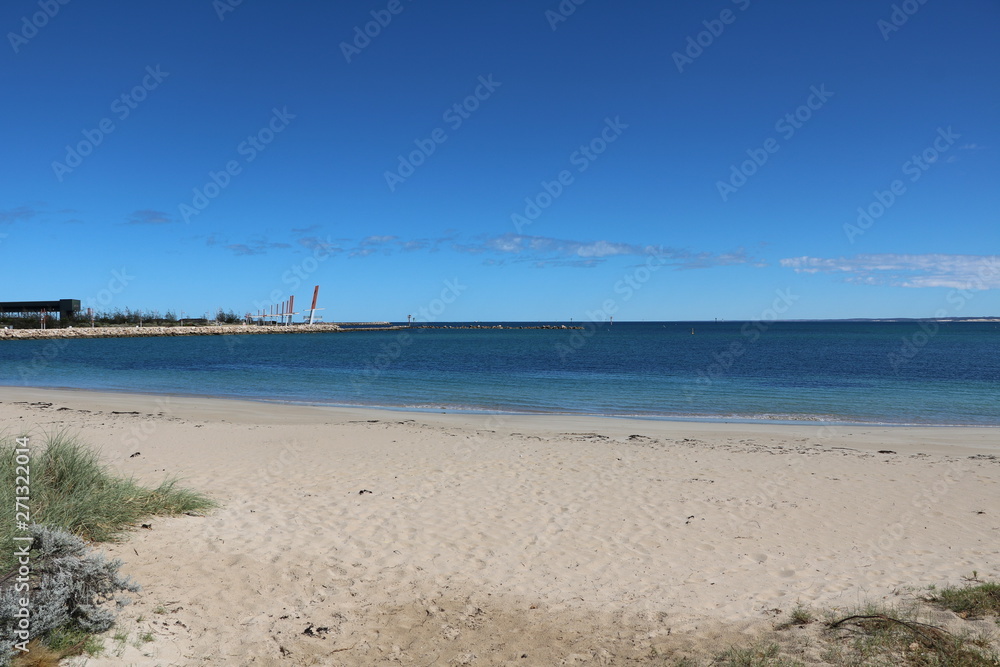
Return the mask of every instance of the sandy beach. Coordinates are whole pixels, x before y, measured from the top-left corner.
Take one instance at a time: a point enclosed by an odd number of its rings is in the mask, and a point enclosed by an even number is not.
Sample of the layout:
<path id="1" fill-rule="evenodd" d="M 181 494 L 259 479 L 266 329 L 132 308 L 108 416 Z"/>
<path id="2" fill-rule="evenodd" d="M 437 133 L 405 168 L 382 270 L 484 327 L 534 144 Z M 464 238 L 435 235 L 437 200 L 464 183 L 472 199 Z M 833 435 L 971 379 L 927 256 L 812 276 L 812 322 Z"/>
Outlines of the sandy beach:
<path id="1" fill-rule="evenodd" d="M 769 631 L 798 603 L 817 609 L 851 609 L 864 602 L 899 602 L 931 585 L 960 584 L 974 569 L 982 579 L 1000 577 L 1000 433 L 999 429 L 702 423 L 574 417 L 414 413 L 301 406 L 211 399 L 0 387 L 0 426 L 8 435 L 69 430 L 97 448 L 114 469 L 153 485 L 169 475 L 211 495 L 221 506 L 204 517 L 158 518 L 106 548 L 143 587 L 118 624 L 133 636 L 151 632 L 152 642 L 125 642 L 116 653 L 72 663 L 91 665 L 487 665 L 662 664 L 662 656 L 702 658 Z"/>

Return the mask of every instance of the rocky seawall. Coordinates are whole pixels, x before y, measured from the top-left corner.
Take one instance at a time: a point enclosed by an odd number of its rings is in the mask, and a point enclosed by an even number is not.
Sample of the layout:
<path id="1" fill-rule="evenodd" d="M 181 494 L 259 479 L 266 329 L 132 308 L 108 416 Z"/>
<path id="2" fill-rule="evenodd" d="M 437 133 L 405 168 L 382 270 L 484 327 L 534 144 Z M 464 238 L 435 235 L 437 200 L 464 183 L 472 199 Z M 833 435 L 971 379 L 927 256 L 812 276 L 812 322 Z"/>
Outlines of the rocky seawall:
<path id="1" fill-rule="evenodd" d="M 334 332 L 344 331 L 337 324 L 298 324 L 289 326 L 231 325 L 179 326 L 156 326 L 140 327 L 134 326 L 62 328 L 40 330 L 34 329 L 0 329 L 0 340 L 35 339 L 109 338 L 116 337 L 188 336 L 193 335 L 244 335 Z"/>
<path id="2" fill-rule="evenodd" d="M 130 326 L 59 328 L 41 330 L 35 329 L 0 329 L 0 340 L 62 339 L 209 335 L 247 335 L 374 331 L 390 331 L 408 329 L 483 329 L 490 330 L 541 329 L 562 330 L 583 328 L 579 326 L 553 325 L 529 325 L 525 326 L 507 325 L 392 325 L 366 324 L 360 326 L 356 324 L 342 326 L 330 323 L 317 324 L 269 325 L 208 325 L 186 326 Z"/>

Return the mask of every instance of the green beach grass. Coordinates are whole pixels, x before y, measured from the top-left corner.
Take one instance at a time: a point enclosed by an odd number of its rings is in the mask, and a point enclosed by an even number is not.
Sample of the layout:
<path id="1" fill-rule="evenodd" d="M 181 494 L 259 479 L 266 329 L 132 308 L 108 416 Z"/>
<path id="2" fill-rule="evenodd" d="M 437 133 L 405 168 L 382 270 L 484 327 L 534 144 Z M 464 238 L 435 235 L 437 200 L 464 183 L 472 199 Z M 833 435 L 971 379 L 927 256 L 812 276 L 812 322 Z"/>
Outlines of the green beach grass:
<path id="1" fill-rule="evenodd" d="M 62 528 L 89 541 L 98 542 L 112 541 L 145 517 L 203 511 L 214 507 L 214 502 L 204 495 L 178 486 L 176 479 L 167 479 L 155 488 L 143 487 L 130 478 L 118 477 L 102 464 L 96 451 L 65 432 L 48 435 L 42 444 L 39 437 L 30 437 L 30 491 L 28 504 L 32 523 Z M 15 495 L 16 483 L 15 438 L 9 437 L 0 442 L 0 474 L 4 480 L 0 487 L 0 540 L 9 545 L 15 531 Z M 12 555 L 7 551 L 0 551 L 0 571 L 7 571 L 13 564 Z"/>
<path id="2" fill-rule="evenodd" d="M 0 441 L 0 542 L 9 545 L 17 544 L 13 538 L 24 533 L 17 525 L 25 517 L 16 515 L 26 507 L 31 519 L 26 522 L 64 530 L 88 542 L 106 542 L 115 540 L 142 520 L 152 516 L 206 511 L 216 504 L 205 495 L 180 487 L 175 479 L 167 479 L 154 488 L 147 488 L 126 477 L 120 477 L 101 462 L 99 453 L 65 431 L 42 437 L 28 437 L 29 462 L 24 467 L 23 438 L 3 437 Z M 83 651 L 92 653 L 99 650 L 101 644 L 98 639 L 71 623 L 56 628 L 32 641 L 34 659 L 45 659 L 31 664 L 56 664 L 59 658 Z M 12 547 L 0 551 L 0 576 L 18 567 Z M 22 657 L 17 657 L 11 664 L 22 664 Z M 25 467 L 30 473 L 25 481 Z"/>
<path id="3" fill-rule="evenodd" d="M 930 600 L 936 604 L 952 611 L 964 618 L 973 618 L 987 616 L 995 616 L 1000 617 L 1000 583 L 990 582 L 979 582 L 978 584 L 942 589 Z M 976 579 L 975 573 L 972 579 Z"/>

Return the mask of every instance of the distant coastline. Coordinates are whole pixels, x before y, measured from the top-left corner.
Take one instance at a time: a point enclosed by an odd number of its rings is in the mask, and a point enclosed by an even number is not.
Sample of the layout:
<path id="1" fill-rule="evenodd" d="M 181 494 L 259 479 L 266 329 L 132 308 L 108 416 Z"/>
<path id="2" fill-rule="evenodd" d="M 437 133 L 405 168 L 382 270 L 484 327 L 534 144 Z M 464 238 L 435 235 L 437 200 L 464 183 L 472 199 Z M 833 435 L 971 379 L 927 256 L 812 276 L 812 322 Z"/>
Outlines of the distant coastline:
<path id="1" fill-rule="evenodd" d="M 236 324 L 179 326 L 134 326 L 77 327 L 42 329 L 0 329 L 0 340 L 76 339 L 87 338 L 119 338 L 232 335 L 335 333 L 370 331 L 394 331 L 416 329 L 542 329 L 560 330 L 583 329 L 579 325 L 466 325 L 396 324 L 385 322 L 366 323 L 337 323 L 277 325 Z"/>
<path id="2" fill-rule="evenodd" d="M 981 317 L 939 317 L 917 318 L 857 318 L 835 319 L 805 319 L 797 320 L 793 319 L 781 320 L 787 322 L 924 322 L 928 321 L 941 322 L 953 322 L 957 323 L 972 322 L 1000 322 L 1000 316 L 985 316 Z"/>
<path id="3" fill-rule="evenodd" d="M 418 329 L 480 329 L 484 330 L 511 329 L 583 330 L 585 326 L 572 322 L 564 324 L 514 323 L 419 323 L 363 322 L 351 323 L 340 323 L 248 324 L 200 324 L 165 326 L 139 326 L 135 325 L 36 329 L 0 328 L 0 340 L 24 340 L 198 336 L 323 333 L 338 333 L 372 331 L 396 331 Z M 926 322 L 949 323 L 1000 323 L 1000 317 L 986 316 L 980 317 L 908 318 L 791 319 L 779 321 L 786 323 L 903 323 Z M 666 324 L 722 324 L 727 320 L 662 321 Z M 609 325 L 608 322 L 587 322 L 591 326 L 596 324 Z M 730 324 L 742 320 L 729 320 Z M 619 324 L 630 324 L 629 320 Z"/>

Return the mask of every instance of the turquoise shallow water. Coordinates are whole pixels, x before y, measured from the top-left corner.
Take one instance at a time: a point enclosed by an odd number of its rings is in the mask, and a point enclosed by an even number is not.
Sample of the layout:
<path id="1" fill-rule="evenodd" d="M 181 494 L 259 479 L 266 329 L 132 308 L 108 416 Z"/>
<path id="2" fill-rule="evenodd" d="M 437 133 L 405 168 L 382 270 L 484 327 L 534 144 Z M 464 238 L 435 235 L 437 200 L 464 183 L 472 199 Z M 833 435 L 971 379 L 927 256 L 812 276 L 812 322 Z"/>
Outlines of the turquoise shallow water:
<path id="1" fill-rule="evenodd" d="M 862 423 L 1000 425 L 1000 327 L 997 323 L 685 322 L 588 324 L 584 330 L 413 329 L 405 331 L 251 336 L 215 336 L 47 341 L 6 341 L 0 345 L 0 384 L 215 396 L 342 405 L 358 405 L 416 409 L 559 413 L 722 420 L 817 420 Z"/>

